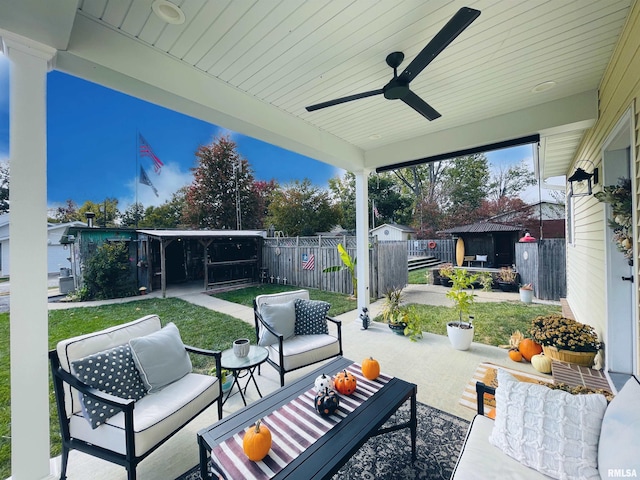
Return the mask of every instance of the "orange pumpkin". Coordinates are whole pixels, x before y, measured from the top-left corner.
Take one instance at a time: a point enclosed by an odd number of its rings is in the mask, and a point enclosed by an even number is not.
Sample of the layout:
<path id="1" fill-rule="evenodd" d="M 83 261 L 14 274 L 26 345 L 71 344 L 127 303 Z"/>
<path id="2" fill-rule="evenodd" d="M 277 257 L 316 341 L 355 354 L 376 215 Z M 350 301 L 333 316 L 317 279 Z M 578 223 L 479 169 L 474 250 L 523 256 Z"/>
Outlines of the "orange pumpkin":
<path id="1" fill-rule="evenodd" d="M 355 391 L 357 383 L 356 378 L 353 374 L 344 370 L 343 372 L 339 372 L 334 378 L 334 386 L 335 390 L 344 395 L 349 395 Z"/>
<path id="2" fill-rule="evenodd" d="M 515 362 L 521 362 L 523 358 L 522 354 L 516 349 L 513 349 L 509 350 L 509 358 Z"/>
<path id="3" fill-rule="evenodd" d="M 363 360 L 361 365 L 361 369 L 364 377 L 370 380 L 375 380 L 379 376 L 380 372 L 380 367 L 379 362 L 372 357 L 370 357 Z"/>
<path id="4" fill-rule="evenodd" d="M 533 340 L 529 338 L 524 338 L 526 339 L 521 340 L 518 346 L 520 352 L 525 360 L 530 362 L 532 357 L 542 352 L 543 351 L 542 346 Z"/>
<path id="5" fill-rule="evenodd" d="M 272 444 L 272 439 L 270 430 L 265 426 L 261 424 L 261 420 L 257 420 L 254 427 L 253 425 L 245 434 L 243 440 L 243 451 L 251 461 L 261 461 L 268 453 Z"/>

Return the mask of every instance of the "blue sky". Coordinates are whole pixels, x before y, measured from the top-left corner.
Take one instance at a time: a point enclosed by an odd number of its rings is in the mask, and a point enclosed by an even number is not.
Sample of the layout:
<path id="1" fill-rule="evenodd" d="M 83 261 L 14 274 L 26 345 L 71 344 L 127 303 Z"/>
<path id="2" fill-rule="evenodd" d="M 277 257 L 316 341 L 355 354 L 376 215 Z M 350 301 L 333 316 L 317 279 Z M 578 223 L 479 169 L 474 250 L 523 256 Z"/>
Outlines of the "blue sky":
<path id="1" fill-rule="evenodd" d="M 146 206 L 157 205 L 169 199 L 178 188 L 191 183 L 191 168 L 195 166 L 195 152 L 200 145 L 207 144 L 219 135 L 229 135 L 236 144 L 241 155 L 249 161 L 256 179 L 267 180 L 275 179 L 283 185 L 297 179 L 309 178 L 318 187 L 326 187 L 329 179 L 345 173 L 337 168 L 260 141 L 172 111 L 68 75 L 55 71 L 48 74 L 48 203 L 52 208 L 72 198 L 79 206 L 87 200 L 99 202 L 108 197 L 118 198 L 121 210 L 136 200 L 136 187 L 138 200 Z M 0 161 L 7 161 L 9 154 L 9 62 L 0 54 Z M 151 188 L 136 182 L 137 131 L 141 133 L 165 165 L 159 176 L 154 173 L 150 158 L 139 159 L 160 196 L 155 196 Z M 488 157 L 493 166 L 517 163 L 524 160 L 531 164 L 532 153 L 530 145 L 488 153 Z M 537 201 L 537 192 L 527 194 L 526 201 Z"/>

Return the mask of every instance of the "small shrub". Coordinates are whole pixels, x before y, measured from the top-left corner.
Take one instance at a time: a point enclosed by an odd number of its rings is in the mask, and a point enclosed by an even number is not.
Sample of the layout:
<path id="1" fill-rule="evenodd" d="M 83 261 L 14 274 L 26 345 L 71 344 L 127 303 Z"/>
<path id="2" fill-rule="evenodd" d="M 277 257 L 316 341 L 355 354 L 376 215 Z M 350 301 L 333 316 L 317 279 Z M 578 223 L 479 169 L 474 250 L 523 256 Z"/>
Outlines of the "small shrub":
<path id="1" fill-rule="evenodd" d="M 89 259 L 86 264 L 86 268 L 83 277 L 88 299 L 105 299 L 132 296 L 136 294 L 135 284 L 132 267 L 129 257 L 128 246 L 123 242 L 115 242 L 102 244 Z"/>

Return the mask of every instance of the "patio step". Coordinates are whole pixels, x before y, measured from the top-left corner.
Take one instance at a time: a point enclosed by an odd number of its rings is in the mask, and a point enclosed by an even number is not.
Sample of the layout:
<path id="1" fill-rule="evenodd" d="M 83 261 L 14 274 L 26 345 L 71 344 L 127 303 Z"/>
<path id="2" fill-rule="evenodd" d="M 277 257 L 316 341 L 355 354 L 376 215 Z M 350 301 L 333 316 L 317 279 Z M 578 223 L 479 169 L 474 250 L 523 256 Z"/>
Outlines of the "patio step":
<path id="1" fill-rule="evenodd" d="M 407 266 L 409 271 L 415 270 L 417 269 L 434 267 L 443 263 L 441 260 L 433 256 L 424 256 L 420 257 L 409 257 Z"/>

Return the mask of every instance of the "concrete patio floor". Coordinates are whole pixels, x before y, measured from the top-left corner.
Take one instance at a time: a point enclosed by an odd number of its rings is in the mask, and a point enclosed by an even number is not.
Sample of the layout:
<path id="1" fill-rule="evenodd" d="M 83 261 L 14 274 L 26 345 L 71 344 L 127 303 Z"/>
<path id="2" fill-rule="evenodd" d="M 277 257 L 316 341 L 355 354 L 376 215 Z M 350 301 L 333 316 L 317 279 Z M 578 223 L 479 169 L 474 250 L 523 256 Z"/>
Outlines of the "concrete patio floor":
<path id="1" fill-rule="evenodd" d="M 418 385 L 418 401 L 469 420 L 473 417 L 474 411 L 458 403 L 467 382 L 481 362 L 489 362 L 535 374 L 530 364 L 512 362 L 504 349 L 473 343 L 469 351 L 457 351 L 452 348 L 446 336 L 425 334 L 423 339 L 413 343 L 407 338 L 393 334 L 387 325 L 373 322 L 369 329 L 363 331 L 357 312 L 351 311 L 337 317 L 342 321 L 344 356 L 358 363 L 368 356 L 373 356 L 380 362 L 382 371 Z M 217 421 L 216 408 L 209 408 L 141 463 L 138 467 L 138 479 L 163 479 L 172 480 L 198 463 L 197 431 Z M 126 480 L 126 473 L 124 468 L 72 450 L 67 473 L 70 480 Z M 205 307 L 231 315 L 253 324 L 253 313 L 252 309 L 218 299 L 202 293 L 200 287 L 185 286 L 184 288 L 172 288 L 168 294 Z M 448 305 L 445 287 L 426 285 L 410 285 L 405 289 L 407 302 L 437 305 Z M 266 363 L 257 377 L 262 394 L 266 394 L 279 388 L 279 380 L 276 371 Z M 477 301 L 519 300 L 518 293 L 478 292 Z M 234 412 L 243 406 L 240 396 L 235 394 L 224 406 L 224 415 Z M 286 375 L 287 382 L 299 377 L 319 366 L 315 365 Z M 248 401 L 254 401 L 260 397 L 251 385 L 247 392 Z M 372 319 L 380 310 L 383 302 L 379 301 L 371 305 Z M 68 308 L 79 304 L 51 303 L 50 309 Z M 60 457 L 51 460 L 57 469 Z M 97 302 L 86 302 L 87 306 Z"/>

